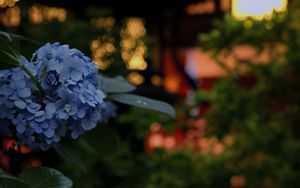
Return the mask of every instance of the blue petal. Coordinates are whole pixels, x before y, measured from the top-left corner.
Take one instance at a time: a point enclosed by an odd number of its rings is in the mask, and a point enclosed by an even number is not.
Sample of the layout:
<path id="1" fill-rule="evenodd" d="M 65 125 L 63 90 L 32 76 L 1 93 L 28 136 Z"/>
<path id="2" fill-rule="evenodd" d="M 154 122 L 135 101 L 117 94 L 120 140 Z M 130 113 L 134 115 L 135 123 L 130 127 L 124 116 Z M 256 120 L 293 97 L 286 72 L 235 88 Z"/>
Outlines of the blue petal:
<path id="1" fill-rule="evenodd" d="M 59 126 L 58 122 L 54 121 L 49 121 L 48 123 L 48 127 L 54 129 L 58 128 Z"/>
<path id="2" fill-rule="evenodd" d="M 85 104 L 86 102 L 86 100 L 82 94 L 79 94 L 79 98 L 81 102 Z"/>
<path id="3" fill-rule="evenodd" d="M 101 116 L 101 115 L 98 111 L 94 111 L 90 116 L 90 119 L 96 122 L 100 120 Z"/>
<path id="4" fill-rule="evenodd" d="M 59 110 L 57 114 L 58 118 L 60 119 L 64 119 L 64 120 L 68 118 L 68 114 L 62 110 Z"/>
<path id="5" fill-rule="evenodd" d="M 50 137 L 48 137 L 52 139 L 49 139 L 45 138 L 47 139 L 45 139 L 47 144 L 49 145 L 53 143 L 53 139 Z M 48 147 L 49 147 L 49 146 L 48 145 Z"/>
<path id="6" fill-rule="evenodd" d="M 77 131 L 73 131 L 71 132 L 71 136 L 73 139 L 77 139 L 79 137 L 80 133 Z"/>
<path id="7" fill-rule="evenodd" d="M 69 111 L 69 115 L 75 115 L 76 114 L 78 110 L 77 105 L 71 105 L 71 110 Z"/>
<path id="8" fill-rule="evenodd" d="M 19 97 L 26 98 L 24 97 L 28 97 L 31 95 L 31 91 L 30 88 L 24 88 L 17 91 Z"/>
<path id="9" fill-rule="evenodd" d="M 74 85 L 78 82 L 76 82 L 71 79 L 68 79 L 66 80 L 69 84 Z"/>
<path id="10" fill-rule="evenodd" d="M 36 133 L 38 133 L 39 134 L 43 132 L 43 129 L 39 127 L 35 128 L 37 129 L 34 129 Z"/>
<path id="11" fill-rule="evenodd" d="M 44 111 L 39 111 L 34 114 L 35 118 L 35 121 L 40 123 L 41 122 L 45 121 L 46 118 L 45 115 Z"/>
<path id="12" fill-rule="evenodd" d="M 58 96 L 64 99 L 65 99 L 70 96 L 70 92 L 68 92 L 68 90 L 64 88 L 62 88 L 58 90 Z"/>
<path id="13" fill-rule="evenodd" d="M 50 103 L 46 105 L 45 112 L 46 118 L 48 119 L 52 118 L 54 114 L 56 111 L 56 107 L 54 103 Z"/>
<path id="14" fill-rule="evenodd" d="M 85 116 L 86 112 L 85 110 L 81 109 L 79 109 L 77 113 L 78 118 L 83 118 Z"/>
<path id="15" fill-rule="evenodd" d="M 84 130 L 90 130 L 96 127 L 97 123 L 95 123 L 95 122 L 84 119 L 83 118 L 81 125 Z"/>
<path id="16" fill-rule="evenodd" d="M 23 133 L 24 133 L 26 129 L 25 128 L 23 125 L 19 124 L 20 125 L 17 125 L 16 129 L 18 133 L 22 134 Z"/>
<path id="17" fill-rule="evenodd" d="M 25 109 L 26 107 L 26 103 L 25 102 L 21 100 L 16 100 L 18 101 L 14 101 L 15 106 L 16 106 L 21 109 Z"/>
<path id="18" fill-rule="evenodd" d="M 50 70 L 54 70 L 58 73 L 61 73 L 61 71 L 63 67 L 62 63 L 61 63 L 57 60 L 50 60 L 48 64 L 48 69 Z"/>
<path id="19" fill-rule="evenodd" d="M 93 101 L 89 101 L 89 99 L 87 102 L 90 106 L 95 107 L 96 106 L 94 102 Z"/>
<path id="20" fill-rule="evenodd" d="M 3 85 L 1 89 L 3 94 L 6 96 L 7 96 L 11 95 L 14 91 L 12 88 L 7 85 Z"/>
<path id="21" fill-rule="evenodd" d="M 49 138 L 53 137 L 55 133 L 56 132 L 52 129 L 50 128 L 45 131 L 45 136 Z"/>
<path id="22" fill-rule="evenodd" d="M 40 127 L 44 129 L 47 129 L 49 126 L 47 122 L 43 122 L 39 124 Z"/>
<path id="23" fill-rule="evenodd" d="M 36 103 L 30 103 L 26 108 L 29 112 L 34 114 L 36 112 L 41 108 L 41 105 Z"/>
<path id="24" fill-rule="evenodd" d="M 13 84 L 15 84 L 17 88 L 21 89 L 26 87 L 26 82 L 23 80 L 17 80 L 13 82 L 15 83 Z"/>
<path id="25" fill-rule="evenodd" d="M 60 74 L 60 79 L 59 77 L 60 82 L 65 82 L 67 78 L 68 79 L 70 76 L 70 74 L 69 70 L 63 69 Z"/>
<path id="26" fill-rule="evenodd" d="M 73 71 L 71 73 L 71 79 L 75 81 L 77 81 L 81 80 L 82 76 L 82 73 L 81 72 Z"/>

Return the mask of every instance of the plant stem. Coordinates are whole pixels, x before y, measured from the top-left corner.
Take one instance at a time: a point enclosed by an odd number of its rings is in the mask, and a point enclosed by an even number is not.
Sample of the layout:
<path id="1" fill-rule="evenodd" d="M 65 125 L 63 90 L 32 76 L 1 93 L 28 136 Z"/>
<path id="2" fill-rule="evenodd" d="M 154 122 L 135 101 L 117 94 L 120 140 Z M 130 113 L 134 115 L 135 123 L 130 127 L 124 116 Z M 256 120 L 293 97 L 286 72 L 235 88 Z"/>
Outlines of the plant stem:
<path id="1" fill-rule="evenodd" d="M 20 64 L 20 66 L 32 80 L 38 89 L 41 95 L 44 95 L 45 94 L 43 89 L 41 85 L 40 84 L 40 83 L 28 69 L 22 64 Z"/>

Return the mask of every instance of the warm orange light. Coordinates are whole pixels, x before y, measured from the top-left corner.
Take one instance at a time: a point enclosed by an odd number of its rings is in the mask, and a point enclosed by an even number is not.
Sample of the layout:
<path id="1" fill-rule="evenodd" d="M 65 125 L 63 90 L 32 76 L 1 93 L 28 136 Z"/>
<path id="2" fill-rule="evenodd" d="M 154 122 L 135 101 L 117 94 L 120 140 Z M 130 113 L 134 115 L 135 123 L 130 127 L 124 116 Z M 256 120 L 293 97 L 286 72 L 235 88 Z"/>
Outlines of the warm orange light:
<path id="1" fill-rule="evenodd" d="M 28 11 L 29 17 L 29 21 L 33 24 L 39 24 L 43 22 L 44 21 L 48 21 L 57 20 L 61 22 L 65 21 L 67 16 L 67 12 L 66 10 L 62 8 L 52 7 L 42 6 L 38 4 L 36 4 L 31 7 L 30 7 Z"/>
<path id="2" fill-rule="evenodd" d="M 99 36 L 98 38 L 92 41 L 91 40 L 90 46 L 91 52 L 92 50 L 92 58 L 93 60 L 96 64 L 99 69 L 104 70 L 108 68 L 111 64 L 112 63 L 107 57 L 112 56 L 115 51 L 115 47 L 113 43 L 113 39 L 109 37 L 103 36 Z"/>
<path id="3" fill-rule="evenodd" d="M 6 5 L 6 0 L 0 0 L 0 7 L 5 7 Z"/>
<path id="4" fill-rule="evenodd" d="M 137 72 L 133 72 L 128 75 L 127 76 L 127 80 L 131 83 L 135 85 L 139 85 L 143 83 L 144 81 L 144 77 L 138 73 Z"/>
<path id="5" fill-rule="evenodd" d="M 127 69 L 132 70 L 145 70 L 147 67 L 147 63 L 145 60 L 146 50 L 147 52 L 146 46 L 143 41 L 142 37 L 146 34 L 146 30 L 144 25 L 144 21 L 140 18 L 130 18 L 128 19 L 127 19 L 125 24 L 120 33 L 121 37 L 120 45 L 121 47 L 121 56 L 126 65 Z"/>
<path id="6" fill-rule="evenodd" d="M 115 19 L 112 17 L 102 17 L 100 18 L 92 18 L 90 22 L 91 24 L 92 25 L 98 29 L 103 29 L 108 31 L 112 31 L 111 30 L 115 23 Z"/>
<path id="7" fill-rule="evenodd" d="M 7 7 L 12 7 L 16 5 L 14 4 L 20 0 L 0 0 L 0 8 L 3 8 L 9 6 Z"/>
<path id="8" fill-rule="evenodd" d="M 287 4 L 288 4 L 287 0 L 232 0 L 232 14 L 235 18 L 240 19 L 244 19 L 248 17 L 251 17 L 256 19 L 271 18 L 272 14 L 274 11 L 278 12 L 282 12 L 287 10 Z"/>
<path id="9" fill-rule="evenodd" d="M 31 7 L 30 7 L 28 11 L 29 15 L 29 21 L 32 23 L 37 24 L 43 22 L 42 9 L 40 5 L 35 5 Z"/>
<path id="10" fill-rule="evenodd" d="M 128 32 L 131 36 L 135 36 L 133 37 L 138 38 L 144 36 L 146 31 L 144 25 L 143 20 L 139 18 L 132 18 L 128 19 L 127 24 L 127 28 Z"/>
<path id="11" fill-rule="evenodd" d="M 231 0 L 221 0 L 221 7 L 222 11 L 224 11 L 225 12 L 230 11 L 231 7 Z"/>
<path id="12" fill-rule="evenodd" d="M 174 76 L 166 76 L 164 79 L 164 87 L 167 91 L 171 93 L 175 93 L 179 92 L 180 88 L 180 79 L 179 81 L 178 77 Z"/>
<path id="13" fill-rule="evenodd" d="M 6 12 L 0 13 L 0 21 L 4 26 L 9 27 L 16 27 L 20 25 L 21 19 L 21 11 L 19 7 L 17 6 L 9 8 L 5 11 Z"/>
<path id="14" fill-rule="evenodd" d="M 199 2 L 195 4 L 189 5 L 186 10 L 188 14 L 192 15 L 203 14 L 211 14 L 215 12 L 215 2 L 212 0 L 208 0 L 210 1 L 200 2 Z"/>
<path id="15" fill-rule="evenodd" d="M 171 150 L 169 149 L 174 149 L 176 146 L 176 141 L 174 137 L 175 136 L 166 136 L 164 142 L 164 146 L 165 148 Z"/>
<path id="16" fill-rule="evenodd" d="M 162 84 L 162 78 L 158 75 L 153 75 L 151 78 L 151 83 L 155 86 L 161 86 Z"/>
<path id="17" fill-rule="evenodd" d="M 160 124 L 157 122 L 153 122 L 150 126 L 150 131 L 153 132 L 159 132 L 162 128 L 161 124 Z"/>
<path id="18" fill-rule="evenodd" d="M 232 187 L 244 187 L 246 183 L 246 177 L 243 175 L 235 175 L 237 176 L 232 176 L 230 180 L 230 183 Z"/>
<path id="19" fill-rule="evenodd" d="M 144 59 L 142 55 L 133 55 L 135 56 L 131 57 L 127 65 L 127 68 L 130 70 L 145 70 L 147 68 L 147 64 Z"/>
<path id="20" fill-rule="evenodd" d="M 151 149 L 154 148 L 163 148 L 164 144 L 164 139 L 165 141 L 164 135 L 159 133 L 156 133 L 154 134 L 149 137 L 149 141 L 148 142 L 149 146 Z"/>
<path id="21" fill-rule="evenodd" d="M 255 50 L 256 49 L 248 45 L 237 45 L 232 47 L 230 51 L 226 49 L 222 50 L 217 59 L 219 61 L 223 63 L 227 68 L 231 70 L 235 69 L 240 61 L 249 61 L 255 64 L 265 64 L 275 59 L 280 62 L 285 62 L 285 57 L 286 47 L 282 44 L 266 44 L 260 52 Z M 186 72 L 194 79 L 212 78 L 227 76 L 228 74 L 225 69 L 221 67 L 213 57 L 213 52 L 203 50 L 199 48 L 191 49 L 187 50 L 187 58 L 185 68 Z M 240 73 L 247 74 L 246 66 L 241 66 L 240 64 L 239 69 Z M 269 56 L 271 52 L 274 55 Z"/>

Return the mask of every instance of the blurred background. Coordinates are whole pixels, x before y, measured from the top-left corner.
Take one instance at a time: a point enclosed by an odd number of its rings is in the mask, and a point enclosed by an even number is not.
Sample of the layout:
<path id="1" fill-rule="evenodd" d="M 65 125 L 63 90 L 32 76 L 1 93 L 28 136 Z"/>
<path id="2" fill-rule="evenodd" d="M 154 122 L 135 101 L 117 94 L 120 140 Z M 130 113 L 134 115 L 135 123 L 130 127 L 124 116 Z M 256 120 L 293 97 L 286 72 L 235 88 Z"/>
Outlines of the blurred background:
<path id="1" fill-rule="evenodd" d="M 175 120 L 155 112 L 119 105 L 117 116 L 104 125 L 100 125 L 75 142 L 65 141 L 62 155 L 69 160 L 64 160 L 53 150 L 41 153 L 24 147 L 22 151 L 23 155 L 22 167 L 35 166 L 51 166 L 60 170 L 74 181 L 75 187 L 160 188 L 224 188 L 228 187 L 237 188 L 287 188 L 300 187 L 300 53 L 300 3 L 295 0 L 192 0 L 139 1 L 93 0 L 78 1 L 56 0 L 0 0 L 0 30 L 22 35 L 43 44 L 50 42 L 59 42 L 80 50 L 93 59 L 102 74 L 109 76 L 121 75 L 138 88 L 135 93 L 168 102 L 175 107 L 177 114 Z M 12 167 L 13 156 L 9 152 L 15 147 L 14 140 L 2 139 L 0 158 L 1 167 L 8 170 Z M 22 53 L 28 58 L 40 46 L 24 42 L 21 47 Z"/>

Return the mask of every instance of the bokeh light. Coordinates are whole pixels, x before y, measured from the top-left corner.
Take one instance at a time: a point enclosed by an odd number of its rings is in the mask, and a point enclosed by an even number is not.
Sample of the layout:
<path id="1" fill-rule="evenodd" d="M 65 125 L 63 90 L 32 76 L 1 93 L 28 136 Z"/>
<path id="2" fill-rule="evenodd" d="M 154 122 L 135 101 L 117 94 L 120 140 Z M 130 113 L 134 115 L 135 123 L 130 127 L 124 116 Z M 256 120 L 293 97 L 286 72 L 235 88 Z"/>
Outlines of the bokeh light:
<path id="1" fill-rule="evenodd" d="M 133 72 L 129 74 L 128 73 L 127 77 L 126 77 L 129 82 L 135 85 L 139 85 L 143 83 L 144 81 L 144 77 L 140 74 L 137 72 Z"/>
<path id="2" fill-rule="evenodd" d="M 39 24 L 46 21 L 51 21 L 56 20 L 60 22 L 62 22 L 66 20 L 67 15 L 67 11 L 63 8 L 52 7 L 44 6 L 37 4 L 35 4 L 29 8 L 28 11 L 29 19 L 30 23 L 35 24 Z"/>
<path id="3" fill-rule="evenodd" d="M 20 0 L 0 0 L 0 8 L 3 8 L 9 6 L 7 7 L 11 7 L 15 6 L 15 4 Z"/>
<path id="4" fill-rule="evenodd" d="M 162 85 L 162 78 L 158 75 L 154 75 L 151 77 L 151 81 L 152 85 L 157 86 L 158 87 Z"/>
<path id="5" fill-rule="evenodd" d="M 4 12 L 0 12 L 0 21 L 4 26 L 9 27 L 16 27 L 20 25 L 21 19 L 21 11 L 19 7 L 18 6 L 14 6 L 14 7 L 7 8 Z"/>
<path id="6" fill-rule="evenodd" d="M 112 61 L 107 58 L 113 55 L 115 51 L 114 40 L 115 39 L 108 35 L 102 35 L 104 36 L 100 36 L 96 39 L 90 42 L 90 48 L 92 52 L 92 58 L 93 60 L 96 64 L 99 69 L 104 70 L 108 68 L 112 63 Z"/>
<path id="7" fill-rule="evenodd" d="M 265 1 L 259 0 L 250 0 L 252 1 L 246 0 L 232 0 L 232 14 L 235 18 L 240 19 L 244 19 L 248 17 L 251 17 L 256 19 L 271 18 L 274 11 L 278 12 L 282 12 L 287 10 L 287 6 L 288 2 L 287 0 L 263 0 Z"/>
<path id="8" fill-rule="evenodd" d="M 121 37 L 121 43 L 120 41 L 121 50 L 121 54 L 122 58 L 126 65 L 127 69 L 132 70 L 145 70 L 147 67 L 147 63 L 145 60 L 147 49 L 143 39 L 146 33 L 146 30 L 144 25 L 144 21 L 140 18 L 130 18 L 125 21 L 125 23 L 120 33 Z"/>

